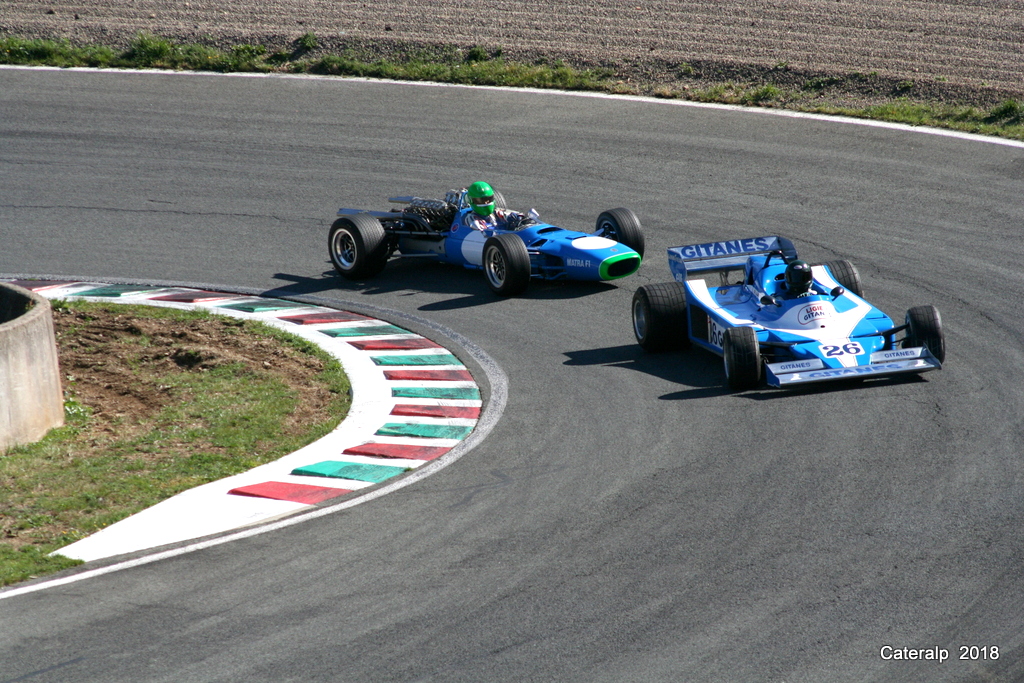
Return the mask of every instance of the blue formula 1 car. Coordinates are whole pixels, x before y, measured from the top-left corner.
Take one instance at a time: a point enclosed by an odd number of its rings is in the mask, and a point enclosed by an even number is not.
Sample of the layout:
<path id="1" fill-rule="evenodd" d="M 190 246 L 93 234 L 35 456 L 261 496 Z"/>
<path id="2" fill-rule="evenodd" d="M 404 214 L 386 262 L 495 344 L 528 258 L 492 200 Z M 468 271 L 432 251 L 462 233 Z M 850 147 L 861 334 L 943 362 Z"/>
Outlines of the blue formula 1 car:
<path id="1" fill-rule="evenodd" d="M 850 261 L 840 260 L 812 266 L 798 259 L 793 243 L 777 235 L 747 239 L 673 247 L 668 250 L 670 268 L 675 282 L 641 286 L 632 299 L 632 314 L 635 337 L 645 351 L 671 350 L 696 345 L 723 357 L 728 386 L 736 390 L 755 388 L 764 379 L 772 387 L 790 387 L 810 383 L 924 372 L 941 368 L 946 353 L 940 315 L 932 305 L 910 308 L 901 326 L 864 299 L 860 276 Z"/>
<path id="2" fill-rule="evenodd" d="M 567 230 L 541 221 L 534 211 L 527 215 L 513 214 L 514 218 L 501 227 L 481 231 L 468 226 L 464 219 L 471 210 L 466 189 L 448 191 L 444 200 L 397 196 L 388 200 L 405 206 L 391 211 L 372 211 L 342 208 L 330 229 L 328 241 L 330 259 L 338 273 L 347 279 L 362 280 L 378 275 L 392 256 L 423 257 L 484 271 L 489 288 L 500 296 L 513 296 L 524 292 L 531 279 L 600 281 L 618 279 L 635 273 L 640 266 L 644 249 L 644 240 L 639 220 L 630 209 L 618 208 L 603 212 L 597 219 L 595 232 L 586 233 Z M 495 204 L 504 209 L 504 197 L 495 192 Z"/>

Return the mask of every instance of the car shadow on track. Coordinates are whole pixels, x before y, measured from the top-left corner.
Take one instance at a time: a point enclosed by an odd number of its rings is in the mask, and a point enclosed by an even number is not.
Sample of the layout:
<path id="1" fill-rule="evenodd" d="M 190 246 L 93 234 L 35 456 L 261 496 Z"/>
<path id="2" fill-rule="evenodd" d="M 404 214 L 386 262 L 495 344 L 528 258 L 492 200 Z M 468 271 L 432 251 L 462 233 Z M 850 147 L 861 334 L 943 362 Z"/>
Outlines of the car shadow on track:
<path id="1" fill-rule="evenodd" d="M 438 295 L 452 295 L 456 297 L 419 306 L 420 311 L 454 310 L 490 304 L 503 299 L 490 291 L 481 272 L 441 263 L 399 263 L 389 264 L 386 272 L 372 279 L 358 281 L 348 280 L 340 276 L 333 270 L 324 271 L 319 278 L 285 273 L 275 273 L 273 278 L 290 283 L 271 291 L 275 296 L 312 295 L 337 290 L 354 292 L 367 295 L 414 293 L 420 292 Z M 616 288 L 611 284 L 600 282 L 554 282 L 534 280 L 519 298 L 540 300 L 575 299 L 598 294 Z"/>
<path id="2" fill-rule="evenodd" d="M 694 353 L 673 353 L 653 354 L 644 352 L 637 344 L 626 345 L 566 352 L 567 360 L 564 365 L 577 366 L 604 366 L 619 367 L 650 375 L 669 382 L 690 388 L 659 396 L 663 400 L 680 400 L 720 396 L 732 393 L 725 385 L 725 378 L 719 362 L 713 356 L 701 357 Z"/>
<path id="3" fill-rule="evenodd" d="M 839 392 L 850 392 L 892 386 L 914 384 L 929 381 L 919 375 L 815 384 L 783 389 L 762 386 L 758 389 L 736 392 L 728 387 L 720 358 L 699 350 L 655 354 L 644 352 L 637 344 L 567 352 L 565 365 L 578 366 L 603 366 L 620 367 L 644 373 L 686 387 L 657 397 L 662 400 L 680 400 L 706 398 L 733 394 L 739 397 L 758 401 L 771 400 L 802 395 L 818 395 Z"/>

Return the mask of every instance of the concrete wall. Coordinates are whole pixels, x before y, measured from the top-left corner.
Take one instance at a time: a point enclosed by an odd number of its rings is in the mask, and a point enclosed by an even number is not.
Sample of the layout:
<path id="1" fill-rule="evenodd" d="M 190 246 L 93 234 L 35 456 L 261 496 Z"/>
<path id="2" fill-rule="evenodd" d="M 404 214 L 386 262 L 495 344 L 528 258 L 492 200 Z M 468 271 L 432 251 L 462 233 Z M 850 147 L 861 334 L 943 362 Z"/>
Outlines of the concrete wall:
<path id="1" fill-rule="evenodd" d="M 51 307 L 48 300 L 30 291 L 5 283 L 0 283 L 0 453 L 10 447 L 39 440 L 52 428 L 62 425 L 64 420 L 63 399 Z"/>

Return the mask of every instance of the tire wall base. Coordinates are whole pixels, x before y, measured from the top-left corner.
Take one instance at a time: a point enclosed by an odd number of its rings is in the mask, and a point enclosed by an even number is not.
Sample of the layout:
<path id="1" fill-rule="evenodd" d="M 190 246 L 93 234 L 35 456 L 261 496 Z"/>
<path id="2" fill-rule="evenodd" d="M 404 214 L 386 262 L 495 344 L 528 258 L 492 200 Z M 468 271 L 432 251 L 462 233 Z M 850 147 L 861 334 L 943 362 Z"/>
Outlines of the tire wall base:
<path id="1" fill-rule="evenodd" d="M 14 446 L 30 443 L 39 440 L 51 429 L 64 423 L 63 398 L 58 363 L 58 357 L 50 303 L 42 296 L 12 285 L 0 282 L 0 453 Z"/>

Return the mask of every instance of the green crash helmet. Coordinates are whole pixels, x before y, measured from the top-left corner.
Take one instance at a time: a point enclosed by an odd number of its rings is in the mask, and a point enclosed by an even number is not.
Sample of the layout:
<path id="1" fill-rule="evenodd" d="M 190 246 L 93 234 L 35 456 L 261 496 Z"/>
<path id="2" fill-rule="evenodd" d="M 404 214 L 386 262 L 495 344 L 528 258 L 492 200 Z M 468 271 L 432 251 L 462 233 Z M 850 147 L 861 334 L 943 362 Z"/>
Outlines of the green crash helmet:
<path id="1" fill-rule="evenodd" d="M 494 192 L 493 188 L 487 183 L 482 181 L 477 181 L 469 186 L 467 193 L 472 210 L 477 214 L 484 217 L 489 216 L 495 212 Z"/>

